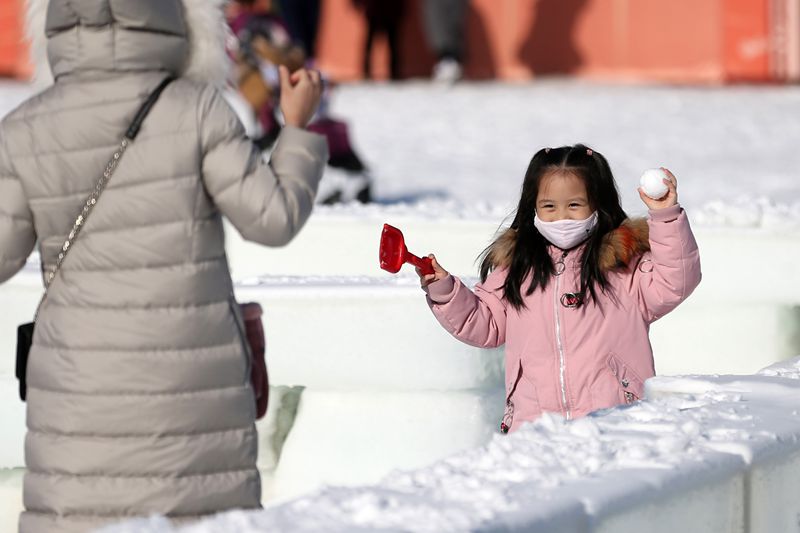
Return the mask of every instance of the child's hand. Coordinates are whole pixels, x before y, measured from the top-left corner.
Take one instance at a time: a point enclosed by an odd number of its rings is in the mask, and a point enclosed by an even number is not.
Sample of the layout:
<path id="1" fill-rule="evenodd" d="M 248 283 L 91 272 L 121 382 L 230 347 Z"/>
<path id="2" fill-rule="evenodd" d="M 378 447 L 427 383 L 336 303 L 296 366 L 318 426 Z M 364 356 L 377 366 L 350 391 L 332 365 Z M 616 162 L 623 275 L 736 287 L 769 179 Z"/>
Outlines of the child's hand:
<path id="1" fill-rule="evenodd" d="M 279 70 L 281 88 L 280 101 L 280 107 L 287 125 L 304 128 L 315 114 L 320 102 L 322 91 L 322 83 L 319 71 L 301 69 L 290 74 L 286 66 L 280 65 Z"/>
<path id="2" fill-rule="evenodd" d="M 677 192 L 677 181 L 674 175 L 668 169 L 661 167 L 668 177 L 662 181 L 668 186 L 668 192 L 663 198 L 657 199 L 653 199 L 646 195 L 641 187 L 638 190 L 640 197 L 650 210 L 656 210 L 671 207 L 678 203 Z"/>
<path id="3" fill-rule="evenodd" d="M 432 265 L 434 270 L 434 274 L 423 275 L 419 267 L 416 268 L 416 272 L 420 278 L 421 286 L 424 288 L 436 281 L 438 281 L 448 276 L 450 274 L 441 267 L 432 253 L 427 256 L 432 260 Z"/>

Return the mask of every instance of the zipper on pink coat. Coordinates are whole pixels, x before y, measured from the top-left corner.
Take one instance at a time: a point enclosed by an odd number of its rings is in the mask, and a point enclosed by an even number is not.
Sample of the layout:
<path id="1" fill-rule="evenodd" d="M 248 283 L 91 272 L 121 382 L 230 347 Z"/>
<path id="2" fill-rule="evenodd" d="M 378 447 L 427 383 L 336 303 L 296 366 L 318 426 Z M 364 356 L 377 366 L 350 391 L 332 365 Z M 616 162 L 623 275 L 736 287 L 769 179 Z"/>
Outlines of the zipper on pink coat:
<path id="1" fill-rule="evenodd" d="M 566 365 L 562 341 L 561 340 L 561 334 L 559 310 L 560 277 L 566 270 L 566 264 L 563 262 L 567 255 L 565 251 L 559 261 L 564 267 L 561 271 L 556 273 L 556 284 L 554 294 L 554 306 L 555 328 L 556 340 L 560 366 L 560 378 L 562 410 L 565 412 L 567 420 L 571 420 L 571 412 L 568 405 L 565 379 Z"/>

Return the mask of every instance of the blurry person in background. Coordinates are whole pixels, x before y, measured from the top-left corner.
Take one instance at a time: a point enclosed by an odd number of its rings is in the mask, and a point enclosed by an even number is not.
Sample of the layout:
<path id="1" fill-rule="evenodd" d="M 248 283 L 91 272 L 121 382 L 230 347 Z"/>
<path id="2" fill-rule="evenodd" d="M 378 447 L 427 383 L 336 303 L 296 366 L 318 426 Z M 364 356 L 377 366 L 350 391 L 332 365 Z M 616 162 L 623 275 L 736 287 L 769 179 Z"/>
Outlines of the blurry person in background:
<path id="1" fill-rule="evenodd" d="M 319 24 L 320 14 L 320 0 L 278 0 L 281 15 L 287 26 L 291 35 L 297 44 L 302 47 L 307 57 L 311 59 L 316 58 L 316 42 Z"/>
<path id="2" fill-rule="evenodd" d="M 236 40 L 228 45 L 236 66 L 235 76 L 237 87 L 241 94 L 250 105 L 257 118 L 260 129 L 249 132 L 262 150 L 271 147 L 280 132 L 280 124 L 277 117 L 275 106 L 277 102 L 280 88 L 278 70 L 280 65 L 286 66 L 291 73 L 303 67 L 306 62 L 306 55 L 302 48 L 294 44 L 285 23 L 272 9 L 270 3 L 256 0 L 240 0 L 229 4 L 227 13 L 228 21 Z"/>
<path id="3" fill-rule="evenodd" d="M 309 58 L 290 33 L 288 26 L 271 4 L 262 0 L 239 0 L 232 3 L 228 10 L 229 24 L 235 37 L 228 47 L 236 65 L 236 82 L 240 95 L 246 103 L 246 109 L 233 105 L 240 113 L 245 112 L 252 116 L 242 117 L 244 123 L 255 122 L 254 128 L 248 132 L 262 150 L 270 150 L 281 131 L 283 122 L 280 113 L 280 86 L 278 72 L 279 66 L 286 66 L 291 72 L 309 65 Z M 325 79 L 322 103 L 307 129 L 326 137 L 331 154 L 316 200 L 323 204 L 357 201 L 365 204 L 372 200 L 371 191 L 372 178 L 369 170 L 352 146 L 348 124 L 330 116 L 331 83 Z"/>
<path id="4" fill-rule="evenodd" d="M 373 43 L 376 37 L 382 34 L 386 36 L 388 43 L 390 63 L 390 76 L 392 80 L 400 80 L 400 68 L 399 35 L 400 25 L 405 8 L 405 0 L 353 0 L 353 4 L 359 9 L 363 11 L 367 22 L 367 32 L 365 40 L 363 62 L 363 74 L 365 79 L 371 79 L 371 56 Z"/>
<path id="5" fill-rule="evenodd" d="M 437 59 L 432 76 L 435 81 L 447 82 L 451 83 L 460 79 L 463 75 L 463 67 L 465 22 L 468 0 L 424 0 L 423 11 L 425 29 L 428 41 Z"/>

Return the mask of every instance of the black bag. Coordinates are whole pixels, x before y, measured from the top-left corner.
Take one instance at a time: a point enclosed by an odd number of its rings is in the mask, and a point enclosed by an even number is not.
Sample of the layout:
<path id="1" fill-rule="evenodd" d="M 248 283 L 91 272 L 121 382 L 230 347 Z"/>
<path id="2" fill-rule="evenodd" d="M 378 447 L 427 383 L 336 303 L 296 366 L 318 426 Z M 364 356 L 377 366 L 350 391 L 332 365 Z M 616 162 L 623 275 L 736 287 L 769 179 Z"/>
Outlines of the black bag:
<path id="1" fill-rule="evenodd" d="M 138 134 L 143 121 L 154 105 L 167 85 L 173 81 L 174 77 L 167 77 L 153 91 L 139 109 L 135 116 L 122 141 L 120 149 L 114 154 L 97 186 L 88 200 L 72 231 L 71 238 L 67 239 L 60 255 L 59 260 L 53 269 L 45 279 L 45 293 L 37 309 L 36 316 L 47 295 L 47 290 L 59 269 L 68 250 L 72 248 L 72 242 L 77 236 L 110 177 L 128 144 L 134 140 Z M 27 395 L 27 365 L 33 340 L 36 318 L 34 322 L 23 324 L 18 327 L 17 338 L 16 367 L 15 373 L 19 383 L 19 397 L 24 403 Z"/>
<path id="2" fill-rule="evenodd" d="M 24 402 L 26 399 L 27 388 L 26 377 L 26 372 L 29 353 L 32 345 L 34 327 L 35 323 L 31 322 L 19 326 L 17 333 L 16 373 L 16 376 L 19 381 L 19 393 L 20 399 Z"/>

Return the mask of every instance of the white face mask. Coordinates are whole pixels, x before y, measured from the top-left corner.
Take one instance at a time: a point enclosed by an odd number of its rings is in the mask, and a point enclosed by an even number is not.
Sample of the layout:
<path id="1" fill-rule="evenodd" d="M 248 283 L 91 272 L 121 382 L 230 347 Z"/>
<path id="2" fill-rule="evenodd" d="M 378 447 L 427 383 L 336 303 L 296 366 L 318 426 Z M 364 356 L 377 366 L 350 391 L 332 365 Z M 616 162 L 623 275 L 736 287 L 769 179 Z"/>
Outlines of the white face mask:
<path id="1" fill-rule="evenodd" d="M 568 219 L 551 222 L 542 221 L 537 214 L 534 219 L 534 224 L 538 231 L 551 243 L 559 248 L 566 250 L 570 249 L 580 244 L 586 240 L 597 225 L 598 217 L 596 210 L 586 220 L 572 220 Z"/>

